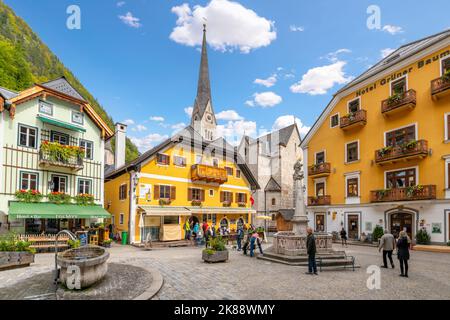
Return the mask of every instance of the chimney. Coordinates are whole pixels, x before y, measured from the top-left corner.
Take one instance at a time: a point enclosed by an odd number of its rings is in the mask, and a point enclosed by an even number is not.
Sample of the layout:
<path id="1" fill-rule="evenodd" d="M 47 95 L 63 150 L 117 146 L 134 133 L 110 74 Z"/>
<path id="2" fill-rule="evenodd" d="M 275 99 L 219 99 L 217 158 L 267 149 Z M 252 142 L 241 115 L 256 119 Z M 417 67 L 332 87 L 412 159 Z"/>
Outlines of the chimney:
<path id="1" fill-rule="evenodd" d="M 116 123 L 115 128 L 116 128 L 115 137 L 115 169 L 117 169 L 125 165 L 126 142 L 126 131 L 127 125 L 120 123 Z"/>

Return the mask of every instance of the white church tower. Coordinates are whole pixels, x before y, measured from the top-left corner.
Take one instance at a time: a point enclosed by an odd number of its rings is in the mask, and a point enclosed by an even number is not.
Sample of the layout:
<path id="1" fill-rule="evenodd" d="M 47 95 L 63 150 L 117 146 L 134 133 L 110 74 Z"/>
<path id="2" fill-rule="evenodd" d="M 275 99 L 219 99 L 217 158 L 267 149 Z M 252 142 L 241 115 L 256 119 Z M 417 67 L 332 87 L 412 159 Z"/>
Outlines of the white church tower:
<path id="1" fill-rule="evenodd" d="M 206 30 L 206 25 L 204 25 L 203 34 L 203 39 L 201 55 L 201 59 L 199 75 L 197 95 L 194 105 L 192 115 L 191 124 L 193 127 L 205 140 L 210 141 L 217 139 L 216 130 L 217 123 L 212 104 L 211 93 L 211 89 L 209 75 L 209 70 L 207 53 Z"/>

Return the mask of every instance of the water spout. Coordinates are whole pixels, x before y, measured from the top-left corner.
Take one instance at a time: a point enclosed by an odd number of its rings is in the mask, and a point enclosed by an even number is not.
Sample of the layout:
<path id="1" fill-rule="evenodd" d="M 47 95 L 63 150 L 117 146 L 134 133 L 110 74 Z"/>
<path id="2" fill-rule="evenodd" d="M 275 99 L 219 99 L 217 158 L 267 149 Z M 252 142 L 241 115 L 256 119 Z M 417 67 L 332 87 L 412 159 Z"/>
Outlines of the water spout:
<path id="1" fill-rule="evenodd" d="M 60 235 L 64 233 L 68 235 L 71 239 L 72 240 L 76 240 L 76 236 L 71 232 L 67 230 L 63 230 L 59 232 L 58 232 L 55 238 L 55 266 L 54 283 L 56 287 L 57 287 L 59 279 L 59 274 L 57 261 L 58 249 L 58 239 Z"/>

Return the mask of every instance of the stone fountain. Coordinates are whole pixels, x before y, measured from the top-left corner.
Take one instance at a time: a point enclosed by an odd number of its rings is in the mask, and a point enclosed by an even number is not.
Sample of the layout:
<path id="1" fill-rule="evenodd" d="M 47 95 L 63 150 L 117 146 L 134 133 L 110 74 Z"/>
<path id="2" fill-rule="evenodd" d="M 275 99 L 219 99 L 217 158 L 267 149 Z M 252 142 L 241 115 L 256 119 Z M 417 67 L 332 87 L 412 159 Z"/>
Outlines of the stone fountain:
<path id="1" fill-rule="evenodd" d="M 300 160 L 294 165 L 294 174 L 293 176 L 295 184 L 296 203 L 294 216 L 291 221 L 293 225 L 293 231 L 286 231 L 275 233 L 273 241 L 273 246 L 265 250 L 264 254 L 258 256 L 259 259 L 291 265 L 307 265 L 307 257 L 306 240 L 307 234 L 306 230 L 309 222 L 306 212 L 306 207 L 304 199 L 304 190 L 303 186 L 304 174 L 302 169 L 303 165 Z M 348 265 L 352 259 L 348 259 L 344 251 L 336 251 L 332 249 L 332 235 L 327 233 L 319 232 L 321 233 L 314 233 L 316 240 L 316 245 L 317 251 L 316 258 L 321 261 L 322 266 L 335 266 L 339 267 Z"/>

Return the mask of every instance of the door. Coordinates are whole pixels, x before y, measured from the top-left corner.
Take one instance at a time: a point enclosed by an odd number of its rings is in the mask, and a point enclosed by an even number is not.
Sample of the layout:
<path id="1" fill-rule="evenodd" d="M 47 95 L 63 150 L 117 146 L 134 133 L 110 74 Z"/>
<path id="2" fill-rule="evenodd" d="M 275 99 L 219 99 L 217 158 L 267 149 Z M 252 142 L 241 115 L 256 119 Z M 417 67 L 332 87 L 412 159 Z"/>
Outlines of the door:
<path id="1" fill-rule="evenodd" d="M 391 215 L 391 223 L 390 225 L 392 234 L 397 238 L 400 232 L 400 231 L 405 230 L 410 238 L 412 239 L 412 228 L 413 218 L 412 214 L 402 212 L 398 212 Z"/>
<path id="2" fill-rule="evenodd" d="M 351 239 L 355 240 L 359 239 L 359 215 L 348 215 L 348 227 L 347 225 L 348 233 L 348 238 Z"/>
<path id="3" fill-rule="evenodd" d="M 320 213 L 315 215 L 315 232 L 325 232 L 325 214 Z"/>
<path id="4" fill-rule="evenodd" d="M 57 131 L 52 131 L 51 134 L 51 140 L 52 142 L 56 142 L 62 145 L 69 145 L 69 135 L 63 133 L 55 132 Z"/>

